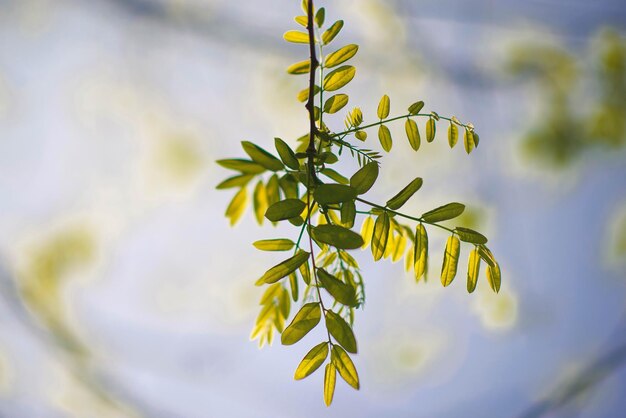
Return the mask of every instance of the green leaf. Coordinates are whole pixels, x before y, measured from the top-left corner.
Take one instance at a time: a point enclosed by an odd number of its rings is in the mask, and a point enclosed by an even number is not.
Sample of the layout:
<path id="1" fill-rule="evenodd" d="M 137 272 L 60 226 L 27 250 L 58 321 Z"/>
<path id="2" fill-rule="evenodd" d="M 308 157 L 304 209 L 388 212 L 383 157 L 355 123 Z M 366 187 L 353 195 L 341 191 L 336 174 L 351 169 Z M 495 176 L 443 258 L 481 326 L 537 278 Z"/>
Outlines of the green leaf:
<path id="1" fill-rule="evenodd" d="M 283 163 L 277 158 L 262 148 L 248 141 L 242 141 L 241 143 L 244 150 L 250 157 L 253 161 L 259 164 L 267 169 L 271 171 L 278 171 L 283 169 L 284 167 Z"/>
<path id="2" fill-rule="evenodd" d="M 429 143 L 433 141 L 435 137 L 436 131 L 436 123 L 435 121 L 431 116 L 426 123 L 426 139 Z"/>
<path id="3" fill-rule="evenodd" d="M 297 96 L 297 100 L 301 102 L 305 102 L 308 100 L 309 96 L 309 89 L 307 88 L 300 91 Z M 316 85 L 315 85 L 313 91 L 314 89 L 314 97 L 320 91 L 320 87 Z"/>
<path id="4" fill-rule="evenodd" d="M 268 207 L 267 197 L 267 193 L 264 185 L 262 180 L 259 180 L 256 185 L 253 194 L 253 204 L 255 216 L 258 224 L 262 225 L 265 213 Z"/>
<path id="5" fill-rule="evenodd" d="M 326 311 L 326 327 L 335 340 L 347 351 L 351 353 L 357 353 L 357 348 L 356 339 L 350 326 L 341 316 L 330 310 Z"/>
<path id="6" fill-rule="evenodd" d="M 312 229 L 312 234 L 314 239 L 320 242 L 331 245 L 340 249 L 353 249 L 360 248 L 363 244 L 363 239 L 359 234 L 349 229 L 336 225 L 323 224 L 325 225 L 320 225 Z"/>
<path id="7" fill-rule="evenodd" d="M 333 114 L 340 110 L 348 103 L 349 99 L 348 95 L 344 94 L 337 94 L 333 96 L 326 100 L 323 108 L 325 113 Z"/>
<path id="8" fill-rule="evenodd" d="M 279 180 L 276 174 L 275 174 L 270 177 L 267 183 L 266 187 L 268 204 L 270 206 L 280 200 L 280 196 L 279 189 L 280 189 Z"/>
<path id="9" fill-rule="evenodd" d="M 225 215 L 230 221 L 230 225 L 232 226 L 240 219 L 244 212 L 248 197 L 247 196 L 247 189 L 244 187 L 237 192 L 231 201 L 226 210 Z"/>
<path id="10" fill-rule="evenodd" d="M 254 162 L 250 160 L 240 159 L 224 159 L 220 160 L 217 160 L 216 163 L 225 168 L 233 170 L 238 171 L 245 174 L 258 174 L 262 173 L 267 170 L 261 165 Z"/>
<path id="11" fill-rule="evenodd" d="M 473 131 L 473 140 L 475 147 L 478 147 L 480 139 L 478 133 L 475 131 Z"/>
<path id="12" fill-rule="evenodd" d="M 330 168 L 326 167 L 320 171 L 320 173 L 339 183 L 343 185 L 347 185 L 350 181 L 345 177 L 336 171 Z"/>
<path id="13" fill-rule="evenodd" d="M 475 141 L 475 134 L 467 128 L 465 128 L 464 139 L 464 147 L 468 155 L 469 154 L 470 154 L 473 149 L 477 146 L 477 141 Z"/>
<path id="14" fill-rule="evenodd" d="M 409 106 L 408 110 L 411 115 L 415 115 L 419 113 L 420 111 L 424 106 L 424 102 L 423 101 L 419 101 L 414 103 Z"/>
<path id="15" fill-rule="evenodd" d="M 357 53 L 358 49 L 358 45 L 354 44 L 349 44 L 327 55 L 324 60 L 324 68 L 330 68 L 336 66 L 345 62 L 351 58 Z"/>
<path id="16" fill-rule="evenodd" d="M 345 350 L 339 346 L 333 344 L 331 351 L 331 363 L 334 364 L 341 377 L 351 386 L 355 389 L 358 390 L 360 386 L 358 374 L 354 364 Z"/>
<path id="17" fill-rule="evenodd" d="M 349 200 L 351 201 L 344 202 L 341 207 L 341 222 L 344 227 L 349 228 L 353 228 L 356 215 L 356 206 L 354 200 Z"/>
<path id="18" fill-rule="evenodd" d="M 375 162 L 371 162 L 366 164 L 357 171 L 350 179 L 350 186 L 354 188 L 359 195 L 365 193 L 370 190 L 377 178 L 379 174 L 379 165 Z"/>
<path id="19" fill-rule="evenodd" d="M 496 262 L 493 266 L 488 264 L 486 272 L 488 282 L 490 286 L 495 293 L 499 293 L 501 285 L 501 271 L 498 263 Z"/>
<path id="20" fill-rule="evenodd" d="M 421 217 L 425 222 L 432 223 L 439 222 L 455 218 L 462 214 L 465 208 L 463 204 L 454 202 L 439 207 L 425 213 Z"/>
<path id="21" fill-rule="evenodd" d="M 278 239 L 273 239 L 259 240 L 254 242 L 253 245 L 258 249 L 264 251 L 289 251 L 296 245 L 292 240 L 284 238 L 280 238 Z"/>
<path id="22" fill-rule="evenodd" d="M 480 267 L 480 257 L 477 249 L 473 249 L 470 253 L 468 261 L 467 282 L 467 289 L 468 293 L 472 293 L 475 290 L 479 273 Z"/>
<path id="23" fill-rule="evenodd" d="M 299 170 L 299 162 L 295 155 L 294 151 L 289 147 L 289 145 L 279 138 L 275 138 L 275 147 L 282 161 L 285 165 L 293 170 Z"/>
<path id="24" fill-rule="evenodd" d="M 415 236 L 414 251 L 414 263 L 415 277 L 416 281 L 419 281 L 421 277 L 425 275 L 427 271 L 428 253 L 428 237 L 427 232 L 425 228 L 422 223 L 419 223 L 416 228 Z"/>
<path id="25" fill-rule="evenodd" d="M 300 380 L 305 378 L 317 370 L 326 359 L 328 355 L 328 342 L 326 341 L 315 346 L 307 353 L 298 366 L 295 372 L 294 377 L 295 380 Z"/>
<path id="26" fill-rule="evenodd" d="M 374 260 L 377 261 L 384 255 L 387 244 L 388 237 L 389 233 L 390 221 L 387 212 L 383 212 L 378 216 L 374 225 L 373 235 L 372 236 L 371 249 Z"/>
<path id="27" fill-rule="evenodd" d="M 455 230 L 456 233 L 462 241 L 471 243 L 476 244 L 486 244 L 488 240 L 486 237 L 478 232 L 468 228 L 460 227 L 456 227 Z"/>
<path id="28" fill-rule="evenodd" d="M 326 406 L 330 406 L 332 402 L 334 394 L 336 381 L 336 368 L 333 363 L 328 363 L 325 368 L 324 383 L 324 401 Z"/>
<path id="29" fill-rule="evenodd" d="M 479 245 L 478 248 L 478 252 L 480 257 L 490 266 L 494 267 L 497 263 L 494 256 L 493 255 L 489 249 L 484 245 Z"/>
<path id="30" fill-rule="evenodd" d="M 390 100 L 388 96 L 387 95 L 383 95 L 379 103 L 377 110 L 377 114 L 380 120 L 387 118 L 389 116 L 390 108 Z"/>
<path id="31" fill-rule="evenodd" d="M 224 189 L 242 187 L 246 186 L 251 179 L 254 178 L 254 175 L 248 174 L 239 175 L 227 178 L 216 186 L 216 189 Z"/>
<path id="32" fill-rule="evenodd" d="M 356 189 L 350 186 L 341 184 L 321 184 L 314 190 L 314 198 L 317 203 L 321 205 L 344 202 L 355 199 L 358 193 Z"/>
<path id="33" fill-rule="evenodd" d="M 295 63 L 291 65 L 286 69 L 287 73 L 297 75 L 304 74 L 308 74 L 310 71 L 310 60 L 309 59 Z"/>
<path id="34" fill-rule="evenodd" d="M 265 212 L 265 216 L 269 221 L 275 222 L 288 219 L 293 218 L 300 215 L 306 206 L 304 202 L 298 199 L 286 199 L 277 202 L 268 207 L 267 211 Z"/>
<path id="35" fill-rule="evenodd" d="M 407 120 L 405 123 L 405 129 L 407 137 L 411 146 L 413 150 L 417 151 L 419 149 L 421 140 L 417 123 L 411 119 L 407 118 Z"/>
<path id="36" fill-rule="evenodd" d="M 392 139 L 391 134 L 388 128 L 384 125 L 380 125 L 379 128 L 378 133 L 378 137 L 381 145 L 383 149 L 387 152 L 391 151 L 392 145 Z"/>
<path id="37" fill-rule="evenodd" d="M 320 322 L 321 316 L 320 302 L 312 302 L 304 305 L 301 308 L 287 328 L 286 327 L 281 336 L 281 343 L 284 345 L 292 345 L 300 340 Z"/>
<path id="38" fill-rule="evenodd" d="M 256 283 L 258 285 L 266 283 L 270 284 L 274 283 L 290 274 L 307 261 L 310 255 L 307 251 L 299 250 L 295 255 L 269 269 Z"/>
<path id="39" fill-rule="evenodd" d="M 316 13 L 314 18 L 317 26 L 320 27 L 322 27 L 325 19 L 325 11 L 324 7 L 319 8 Z"/>
<path id="40" fill-rule="evenodd" d="M 339 89 L 347 84 L 354 78 L 356 70 L 355 67 L 348 65 L 343 66 L 339 67 L 329 73 L 324 77 L 323 84 L 323 88 L 327 91 L 334 91 Z"/>
<path id="41" fill-rule="evenodd" d="M 354 134 L 357 139 L 361 141 L 365 141 L 367 138 L 367 133 L 364 131 L 356 131 L 355 134 Z"/>
<path id="42" fill-rule="evenodd" d="M 351 286 L 338 279 L 319 267 L 317 271 L 318 275 L 318 278 L 321 284 L 336 301 L 347 306 L 354 307 L 357 303 L 355 289 Z"/>
<path id="43" fill-rule="evenodd" d="M 343 20 L 338 20 L 329 27 L 326 31 L 322 33 L 322 41 L 323 45 L 327 45 L 328 44 L 335 38 L 342 28 L 344 24 Z"/>
<path id="44" fill-rule="evenodd" d="M 451 284 L 456 274 L 460 249 L 460 241 L 455 235 L 451 235 L 447 241 L 443 260 L 441 276 L 441 282 L 444 287 Z"/>
<path id="45" fill-rule="evenodd" d="M 309 37 L 308 33 L 303 32 L 294 30 L 291 30 L 284 33 L 283 37 L 287 42 L 308 44 L 309 42 Z"/>
<path id="46" fill-rule="evenodd" d="M 298 300 L 299 291 L 298 288 L 298 278 L 296 273 L 294 270 L 289 276 L 289 281 L 291 292 L 292 299 L 294 302 Z"/>
<path id="47" fill-rule="evenodd" d="M 418 177 L 412 181 L 396 195 L 386 202 L 386 206 L 391 209 L 394 210 L 398 209 L 405 204 L 412 195 L 420 189 L 423 183 L 422 178 Z"/>
<path id="48" fill-rule="evenodd" d="M 448 130 L 448 140 L 450 148 L 453 148 L 456 144 L 458 140 L 458 127 L 452 122 L 451 121 Z"/>

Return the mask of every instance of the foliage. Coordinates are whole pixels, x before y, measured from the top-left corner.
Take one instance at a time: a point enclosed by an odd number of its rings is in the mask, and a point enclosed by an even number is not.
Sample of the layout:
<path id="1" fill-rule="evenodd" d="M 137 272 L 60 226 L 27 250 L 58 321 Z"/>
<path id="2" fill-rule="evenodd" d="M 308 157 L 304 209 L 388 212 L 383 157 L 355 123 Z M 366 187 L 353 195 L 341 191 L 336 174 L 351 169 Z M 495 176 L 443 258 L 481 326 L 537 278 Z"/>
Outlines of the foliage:
<path id="1" fill-rule="evenodd" d="M 324 29 L 325 8 L 314 10 L 313 4 L 305 0 L 302 5 L 305 15 L 294 18 L 306 31 L 290 30 L 283 36 L 288 42 L 308 44 L 310 58 L 289 66 L 287 72 L 309 76 L 309 86 L 298 94 L 298 100 L 305 103 L 309 116 L 309 132 L 300 138 L 295 151 L 283 139 L 275 138 L 276 155 L 250 142 L 241 142 L 248 159 L 219 159 L 218 164 L 237 173 L 218 184 L 217 189 L 238 189 L 226 211 L 232 225 L 239 220 L 250 200 L 248 188 L 252 183 L 252 205 L 257 222 L 262 225 L 264 218 L 274 223 L 287 221 L 294 226 L 296 239 L 279 238 L 256 241 L 255 247 L 264 251 L 291 251 L 292 255 L 268 270 L 256 281 L 257 286 L 267 286 L 260 303 L 262 307 L 251 335 L 262 346 L 273 341 L 275 333 L 280 333 L 283 345 L 294 345 L 322 322 L 328 338 L 311 348 L 296 369 L 294 379 L 304 379 L 326 363 L 324 377 L 324 399 L 327 406 L 332 402 L 337 374 L 356 390 L 360 386 L 358 374 L 349 354 L 357 354 L 357 341 L 352 329 L 356 309 L 363 306 L 365 298 L 364 282 L 358 263 L 349 250 L 370 247 L 374 260 L 390 259 L 394 262 L 404 258 L 406 269 L 415 271 L 415 281 L 426 280 L 428 269 L 428 227 L 435 227 L 449 233 L 441 273 L 442 286 L 449 286 L 456 277 L 461 241 L 473 246 L 469 260 L 467 288 L 470 293 L 475 290 L 481 262 L 486 263 L 487 282 L 495 292 L 499 291 L 501 280 L 500 267 L 486 244 L 488 239 L 477 231 L 461 227 L 451 228 L 441 223 L 458 217 L 465 209 L 464 204 L 452 202 L 414 217 L 398 211 L 423 186 L 423 179 L 418 176 L 384 204 L 373 203 L 363 197 L 375 184 L 378 178 L 382 154 L 361 146 L 371 130 L 376 130 L 381 147 L 386 153 L 392 149 L 393 140 L 387 124 L 404 120 L 407 138 L 413 150 L 418 151 L 422 143 L 417 118 L 426 118 L 425 135 L 427 144 L 434 141 L 438 124 L 446 120 L 449 146 L 454 148 L 462 131 L 464 149 L 468 154 L 479 145 L 479 137 L 471 123 L 462 123 L 457 118 L 422 112 L 424 101 L 418 101 L 410 105 L 405 114 L 390 117 L 391 100 L 386 94 L 381 98 L 377 110 L 378 121 L 366 124 L 358 106 L 347 113 L 343 130 L 333 130 L 324 122 L 324 115 L 336 113 L 348 104 L 348 95 L 335 92 L 346 86 L 356 75 L 355 67 L 346 63 L 358 52 L 358 46 L 350 43 L 326 55 L 326 48 L 341 31 L 344 22 L 340 19 Z M 348 154 L 356 160 L 360 168 L 348 178 L 331 167 Z M 303 304 L 287 326 L 293 301 Z M 360 233 L 356 232 L 356 215 L 363 216 Z"/>

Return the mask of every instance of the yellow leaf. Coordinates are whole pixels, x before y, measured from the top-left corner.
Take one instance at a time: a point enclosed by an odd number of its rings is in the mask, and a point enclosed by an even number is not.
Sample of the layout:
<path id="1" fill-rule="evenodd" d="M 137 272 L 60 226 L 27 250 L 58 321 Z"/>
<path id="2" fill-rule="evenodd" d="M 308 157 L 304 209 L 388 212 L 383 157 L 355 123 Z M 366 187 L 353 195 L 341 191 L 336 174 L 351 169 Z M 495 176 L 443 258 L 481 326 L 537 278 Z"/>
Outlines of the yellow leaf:
<path id="1" fill-rule="evenodd" d="M 420 136 L 418 126 L 416 122 L 411 119 L 407 118 L 405 125 L 405 129 L 407 137 L 411 146 L 413 150 L 417 151 L 420 146 Z"/>
<path id="2" fill-rule="evenodd" d="M 348 354 L 339 345 L 333 345 L 331 352 L 331 361 L 335 366 L 340 375 L 349 385 L 358 390 L 360 386 L 358 374 L 354 365 Z"/>
<path id="3" fill-rule="evenodd" d="M 391 134 L 388 128 L 384 125 L 380 125 L 379 127 L 378 134 L 379 140 L 383 149 L 387 152 L 391 151 L 392 145 L 392 139 Z"/>
<path id="4" fill-rule="evenodd" d="M 360 248 L 366 248 L 368 244 L 369 244 L 372 238 L 374 227 L 374 222 L 373 217 L 369 216 L 364 219 L 361 229 L 360 233 L 363 238 L 364 242 L 363 246 Z"/>
<path id="5" fill-rule="evenodd" d="M 283 37 L 284 39 L 289 42 L 296 43 L 301 43 L 308 44 L 309 42 L 309 37 L 308 33 L 303 32 L 294 30 L 291 30 L 284 33 Z"/>
<path id="6" fill-rule="evenodd" d="M 457 271 L 458 261 L 460 249 L 460 241 L 455 235 L 451 235 L 447 241 L 443 260 L 441 276 L 441 282 L 444 287 L 450 285 L 455 277 Z"/>
<path id="7" fill-rule="evenodd" d="M 338 20 L 322 34 L 322 41 L 323 45 L 327 45 L 328 44 L 335 38 L 342 28 L 344 24 L 343 20 Z"/>
<path id="8" fill-rule="evenodd" d="M 262 180 L 259 180 L 255 187 L 253 194 L 253 204 L 255 216 L 258 224 L 262 226 L 265 212 L 268 208 L 267 195 L 266 190 Z"/>
<path id="9" fill-rule="evenodd" d="M 307 353 L 298 366 L 295 372 L 294 379 L 296 380 L 300 380 L 305 378 L 317 370 L 326 359 L 328 355 L 328 342 L 326 341 L 315 346 Z"/>
<path id="10" fill-rule="evenodd" d="M 426 139 L 429 143 L 433 141 L 435 137 L 436 131 L 436 125 L 435 120 L 431 117 L 426 123 Z"/>
<path id="11" fill-rule="evenodd" d="M 345 62 L 351 58 L 357 53 L 358 49 L 358 45 L 354 44 L 349 44 L 330 54 L 324 59 L 324 67 L 329 68 L 336 66 Z"/>
<path id="12" fill-rule="evenodd" d="M 451 121 L 448 130 L 448 141 L 451 149 L 452 148 L 456 145 L 456 144 L 458 140 L 458 127 L 453 123 Z"/>
<path id="13" fill-rule="evenodd" d="M 296 75 L 301 74 L 306 74 L 310 72 L 310 60 L 306 60 L 295 63 L 291 65 L 287 68 L 287 73 Z"/>
<path id="14" fill-rule="evenodd" d="M 226 211 L 225 216 L 230 219 L 230 225 L 234 226 L 244 213 L 248 198 L 247 193 L 247 189 L 244 187 L 237 192 L 231 201 Z"/>
<path id="15" fill-rule="evenodd" d="M 419 223 L 416 228 L 415 236 L 414 251 L 414 265 L 415 275 L 416 281 L 419 281 L 422 276 L 426 274 L 427 269 L 428 251 L 428 236 L 425 228 L 422 223 Z"/>
<path id="16" fill-rule="evenodd" d="M 492 266 L 488 265 L 486 273 L 488 282 L 490 286 L 495 293 L 499 292 L 501 284 L 501 271 L 498 263 L 497 262 Z"/>
<path id="17" fill-rule="evenodd" d="M 354 78 L 356 70 L 355 67 L 348 65 L 344 65 L 334 70 L 325 76 L 323 82 L 323 88 L 328 91 L 334 91 L 339 89 L 347 84 Z"/>
<path id="18" fill-rule="evenodd" d="M 324 399 L 326 406 L 330 406 L 332 402 L 334 394 L 336 379 L 336 368 L 333 363 L 328 363 L 325 368 L 324 385 Z"/>
<path id="19" fill-rule="evenodd" d="M 373 230 L 371 245 L 372 254 L 375 261 L 378 261 L 384 255 L 387 244 L 388 237 L 389 233 L 390 221 L 387 212 L 384 212 L 377 217 Z"/>
<path id="20" fill-rule="evenodd" d="M 387 118 L 389 114 L 390 110 L 390 100 L 388 96 L 387 95 L 383 95 L 379 103 L 377 110 L 377 114 L 380 120 Z"/>
<path id="21" fill-rule="evenodd" d="M 468 293 L 472 293 L 475 290 L 479 273 L 480 267 L 480 257 L 477 249 L 473 249 L 470 253 L 468 262 L 467 285 L 467 289 Z"/>

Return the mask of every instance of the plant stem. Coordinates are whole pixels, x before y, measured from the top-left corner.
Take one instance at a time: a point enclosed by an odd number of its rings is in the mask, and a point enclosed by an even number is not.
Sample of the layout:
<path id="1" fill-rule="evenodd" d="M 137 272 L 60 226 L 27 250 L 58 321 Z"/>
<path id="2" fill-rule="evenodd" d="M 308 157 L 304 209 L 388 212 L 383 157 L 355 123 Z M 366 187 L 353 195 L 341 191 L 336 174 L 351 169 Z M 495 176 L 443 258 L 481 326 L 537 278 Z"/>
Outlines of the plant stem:
<path id="1" fill-rule="evenodd" d="M 406 118 L 413 117 L 431 117 L 431 114 L 418 113 L 413 115 L 409 114 L 394 117 L 370 124 L 353 128 L 342 132 L 331 134 L 331 136 L 335 137 L 339 136 L 344 135 L 376 126 L 386 123 Z M 450 121 L 452 122 L 452 119 L 444 116 L 439 116 L 439 119 Z M 468 124 L 458 124 L 458 125 L 468 129 Z"/>

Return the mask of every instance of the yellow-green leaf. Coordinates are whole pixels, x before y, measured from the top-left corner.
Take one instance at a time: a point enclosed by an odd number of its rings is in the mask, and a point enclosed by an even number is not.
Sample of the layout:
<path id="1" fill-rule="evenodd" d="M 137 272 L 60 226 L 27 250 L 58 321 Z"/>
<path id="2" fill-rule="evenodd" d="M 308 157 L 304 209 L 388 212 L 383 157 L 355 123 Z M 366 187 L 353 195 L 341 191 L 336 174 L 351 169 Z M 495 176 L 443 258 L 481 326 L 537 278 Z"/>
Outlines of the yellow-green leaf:
<path id="1" fill-rule="evenodd" d="M 268 207 L 267 197 L 267 193 L 264 185 L 262 180 L 259 180 L 255 187 L 253 194 L 253 206 L 256 220 L 259 225 L 262 225 L 264 217 L 265 212 Z"/>
<path id="2" fill-rule="evenodd" d="M 418 177 L 412 181 L 396 195 L 386 202 L 386 206 L 391 209 L 394 210 L 398 209 L 405 204 L 412 195 L 420 189 L 423 183 L 422 178 Z"/>
<path id="3" fill-rule="evenodd" d="M 341 316 L 330 310 L 326 311 L 326 327 L 335 340 L 347 351 L 351 353 L 357 353 L 357 345 L 355 337 L 350 326 Z"/>
<path id="4" fill-rule="evenodd" d="M 348 185 L 338 184 L 322 184 L 317 186 L 314 192 L 314 197 L 316 202 L 321 205 L 345 202 L 350 200 L 354 200 L 357 196 L 357 191 L 355 188 Z"/>
<path id="5" fill-rule="evenodd" d="M 278 171 L 283 169 L 284 167 L 283 163 L 277 158 L 262 148 L 248 141 L 242 141 L 241 143 L 244 150 L 250 157 L 253 161 L 259 164 L 267 169 L 271 171 Z"/>
<path id="6" fill-rule="evenodd" d="M 355 67 L 349 65 L 345 65 L 335 69 L 325 76 L 323 82 L 323 88 L 327 91 L 334 91 L 339 89 L 347 84 L 354 78 L 356 70 Z"/>
<path id="7" fill-rule="evenodd" d="M 475 147 L 478 147 L 480 139 L 478 133 L 475 131 L 473 131 L 473 142 Z"/>
<path id="8" fill-rule="evenodd" d="M 312 229 L 312 235 L 315 240 L 323 243 L 328 244 L 340 249 L 355 249 L 361 247 L 364 241 L 359 234 L 349 229 L 336 225 L 324 224 L 326 225 L 320 225 Z"/>
<path id="9" fill-rule="evenodd" d="M 428 253 L 428 237 L 427 232 L 425 228 L 422 223 L 419 223 L 416 228 L 415 236 L 414 251 L 414 263 L 415 277 L 416 281 L 419 281 L 421 277 L 425 275 L 427 271 Z"/>
<path id="10" fill-rule="evenodd" d="M 377 178 L 379 174 L 379 165 L 375 162 L 371 162 L 366 164 L 351 176 L 350 181 L 350 186 L 356 190 L 359 195 L 365 193 L 370 190 Z"/>
<path id="11" fill-rule="evenodd" d="M 314 18 L 317 26 L 319 27 L 323 26 L 323 25 L 325 18 L 325 8 L 323 7 L 319 8 L 316 13 Z"/>
<path id="12" fill-rule="evenodd" d="M 495 293 L 499 292 L 501 284 L 501 271 L 498 263 L 497 262 L 492 266 L 488 264 L 486 272 L 488 282 L 490 286 Z"/>
<path id="13" fill-rule="evenodd" d="M 281 336 L 281 343 L 284 345 L 292 345 L 300 340 L 320 322 L 321 316 L 321 311 L 319 302 L 312 302 L 304 305 L 301 308 L 287 328 L 286 327 Z"/>
<path id="14" fill-rule="evenodd" d="M 455 235 L 451 235 L 448 239 L 446 244 L 442 267 L 441 278 L 441 282 L 444 287 L 451 284 L 456 275 L 458 263 L 459 254 L 460 250 L 460 241 Z"/>
<path id="15" fill-rule="evenodd" d="M 321 284 L 336 301 L 344 305 L 354 307 L 357 302 L 355 289 L 351 286 L 338 279 L 324 270 L 325 269 L 318 268 L 317 272 L 318 274 L 318 278 Z"/>
<path id="16" fill-rule="evenodd" d="M 421 140 L 417 123 L 411 119 L 407 118 L 407 120 L 405 123 L 405 129 L 408 140 L 412 149 L 416 151 L 419 149 Z"/>
<path id="17" fill-rule="evenodd" d="M 324 385 L 324 401 L 326 406 L 330 406 L 332 402 L 334 394 L 336 381 L 336 367 L 332 363 L 328 363 L 325 368 Z"/>
<path id="18" fill-rule="evenodd" d="M 453 202 L 448 204 L 444 205 L 422 214 L 421 218 L 426 222 L 430 223 L 439 222 L 455 218 L 462 214 L 465 208 L 464 204 Z"/>
<path id="19" fill-rule="evenodd" d="M 465 128 L 464 139 L 464 146 L 467 153 L 468 154 L 472 153 L 471 152 L 477 144 L 477 141 L 475 141 L 475 134 L 467 128 Z"/>
<path id="20" fill-rule="evenodd" d="M 308 21 L 307 16 L 301 16 L 303 15 L 294 17 L 294 19 L 297 23 L 306 28 L 308 24 Z"/>
<path id="21" fill-rule="evenodd" d="M 306 378 L 320 367 L 326 359 L 328 355 L 328 342 L 326 341 L 315 346 L 307 353 L 298 366 L 295 372 L 294 377 L 295 380 L 300 380 Z"/>
<path id="22" fill-rule="evenodd" d="M 486 244 L 488 240 L 486 237 L 478 232 L 468 228 L 460 227 L 456 227 L 455 230 L 456 233 L 462 241 L 471 243 L 476 244 Z"/>
<path id="23" fill-rule="evenodd" d="M 355 132 L 355 137 L 361 141 L 365 141 L 367 138 L 367 133 L 364 131 L 359 131 Z"/>
<path id="24" fill-rule="evenodd" d="M 378 137 L 381 145 L 383 149 L 387 152 L 391 151 L 392 145 L 392 139 L 390 131 L 385 125 L 380 125 L 378 131 Z"/>
<path id="25" fill-rule="evenodd" d="M 322 41 L 323 45 L 327 45 L 328 44 L 335 38 L 342 28 L 344 23 L 343 20 L 338 20 L 329 27 L 326 31 L 322 33 Z"/>
<path id="26" fill-rule="evenodd" d="M 419 111 L 424 107 L 424 103 L 423 101 L 419 101 L 414 103 L 409 106 L 408 110 L 411 115 L 415 115 L 419 113 Z"/>
<path id="27" fill-rule="evenodd" d="M 324 112 L 329 114 L 333 114 L 340 110 L 348 103 L 349 99 L 348 95 L 344 94 L 336 94 L 327 99 L 324 104 Z"/>
<path id="28" fill-rule="evenodd" d="M 309 89 L 307 88 L 300 91 L 297 96 L 297 100 L 301 102 L 305 102 L 308 100 L 309 96 Z M 316 85 L 314 87 L 314 97 L 320 91 L 320 87 Z"/>
<path id="29" fill-rule="evenodd" d="M 289 145 L 279 138 L 275 138 L 275 147 L 278 153 L 280 158 L 285 165 L 290 168 L 294 170 L 299 170 L 299 162 L 295 155 L 294 151 L 289 147 Z"/>
<path id="30" fill-rule="evenodd" d="M 266 283 L 270 284 L 274 283 L 290 274 L 308 260 L 310 254 L 300 249 L 295 255 L 274 266 L 267 271 L 256 283 L 258 285 Z"/>
<path id="31" fill-rule="evenodd" d="M 283 37 L 286 41 L 294 43 L 301 43 L 308 44 L 309 42 L 309 37 L 308 33 L 303 32 L 294 30 L 291 30 L 284 33 Z"/>
<path id="32" fill-rule="evenodd" d="M 489 265 L 494 267 L 497 263 L 494 256 L 493 255 L 489 249 L 484 245 L 479 245 L 478 248 L 478 253 L 481 258 L 482 259 Z"/>
<path id="33" fill-rule="evenodd" d="M 477 249 L 473 249 L 470 253 L 468 261 L 467 282 L 467 289 L 468 293 L 472 293 L 475 290 L 479 273 L 480 267 L 480 257 Z"/>
<path id="34" fill-rule="evenodd" d="M 248 174 L 239 175 L 227 178 L 216 186 L 216 189 L 226 189 L 231 188 L 242 187 L 246 186 L 251 179 L 254 178 L 254 175 Z"/>
<path id="35" fill-rule="evenodd" d="M 390 100 L 388 96 L 387 95 L 383 95 L 379 103 L 377 110 L 377 114 L 380 120 L 387 118 L 389 114 L 390 110 Z"/>
<path id="36" fill-rule="evenodd" d="M 266 187 L 268 203 L 270 205 L 274 204 L 280 200 L 279 188 L 279 182 L 278 178 L 276 174 L 275 174 L 270 177 L 267 183 Z"/>
<path id="37" fill-rule="evenodd" d="M 225 216 L 230 219 L 230 225 L 233 225 L 240 219 L 244 212 L 248 197 L 247 196 L 247 189 L 244 187 L 237 192 L 233 198 L 228 206 L 226 211 Z"/>
<path id="38" fill-rule="evenodd" d="M 436 123 L 435 121 L 431 116 L 426 123 L 426 139 L 429 143 L 433 141 L 435 137 L 436 131 Z"/>
<path id="39" fill-rule="evenodd" d="M 268 207 L 265 213 L 265 217 L 272 222 L 276 222 L 282 220 L 293 218 L 300 215 L 306 206 L 304 202 L 298 199 L 285 199 L 275 203 Z"/>
<path id="40" fill-rule="evenodd" d="M 392 262 L 397 262 L 403 256 L 407 241 L 406 237 L 402 234 L 401 234 L 396 237 L 396 238 L 394 242 L 394 247 L 393 251 L 391 255 Z"/>
<path id="41" fill-rule="evenodd" d="M 341 377 L 351 386 L 355 389 L 358 390 L 360 386 L 358 374 L 354 365 L 348 354 L 339 346 L 333 344 L 331 352 L 331 361 L 335 366 Z"/>
<path id="42" fill-rule="evenodd" d="M 320 173 L 341 184 L 342 185 L 347 185 L 350 181 L 345 177 L 336 171 L 330 168 L 326 167 L 320 171 Z"/>
<path id="43" fill-rule="evenodd" d="M 240 159 L 223 159 L 221 160 L 217 160 L 216 163 L 225 168 L 233 170 L 238 171 L 245 174 L 258 174 L 262 173 L 267 170 L 261 165 L 257 163 L 250 160 Z"/>
<path id="44" fill-rule="evenodd" d="M 310 60 L 309 59 L 295 63 L 291 65 L 287 68 L 287 73 L 297 75 L 302 74 L 306 74 L 310 72 Z"/>
<path id="45" fill-rule="evenodd" d="M 373 230 L 371 245 L 371 249 L 374 260 L 377 261 L 384 255 L 387 244 L 388 237 L 389 233 L 390 221 L 387 212 L 382 212 L 377 218 Z"/>
<path id="46" fill-rule="evenodd" d="M 452 122 L 451 121 L 448 130 L 448 140 L 450 148 L 454 147 L 458 141 L 458 129 L 457 125 Z"/>
<path id="47" fill-rule="evenodd" d="M 273 239 L 259 240 L 254 242 L 253 245 L 258 249 L 264 251 L 289 251 L 296 245 L 292 240 L 284 238 L 280 238 L 278 239 Z"/>
<path id="48" fill-rule="evenodd" d="M 362 248 L 365 248 L 372 239 L 373 232 L 374 228 L 374 221 L 372 217 L 368 216 L 363 221 L 360 233 L 364 241 Z"/>
<path id="49" fill-rule="evenodd" d="M 289 276 L 289 280 L 291 292 L 292 299 L 294 302 L 298 300 L 299 292 L 298 279 L 297 274 L 294 270 Z"/>
<path id="50" fill-rule="evenodd" d="M 356 215 L 356 206 L 354 200 L 349 200 L 351 201 L 344 202 L 341 207 L 341 222 L 343 227 L 349 228 L 353 228 Z"/>
<path id="51" fill-rule="evenodd" d="M 326 57 L 324 61 L 324 67 L 329 68 L 336 66 L 345 62 L 351 58 L 357 53 L 358 49 L 358 45 L 354 44 L 349 44 L 331 53 Z"/>

